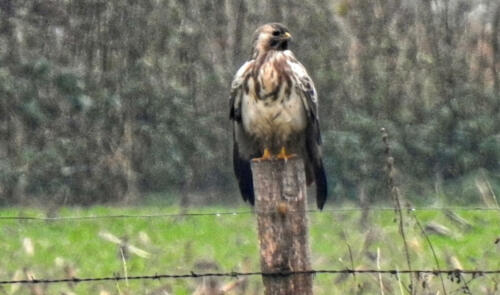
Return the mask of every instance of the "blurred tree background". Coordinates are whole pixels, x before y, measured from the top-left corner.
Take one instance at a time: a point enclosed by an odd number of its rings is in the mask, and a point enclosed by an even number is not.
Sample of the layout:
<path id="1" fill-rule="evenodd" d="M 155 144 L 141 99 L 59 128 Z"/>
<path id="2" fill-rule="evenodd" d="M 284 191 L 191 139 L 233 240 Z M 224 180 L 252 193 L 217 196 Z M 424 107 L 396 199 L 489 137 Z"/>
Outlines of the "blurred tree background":
<path id="1" fill-rule="evenodd" d="M 214 0 L 200 1 L 144 0 L 36 0 L 28 1 L 0 0 L 0 204 L 54 201 L 61 204 L 86 204 L 111 201 L 136 202 L 146 194 L 173 192 L 185 203 L 207 202 L 212 194 L 217 201 L 240 200 L 232 172 L 232 133 L 228 115 L 229 86 L 233 75 L 250 54 L 252 32 L 261 24 L 275 20 L 286 24 L 295 38 L 291 48 L 310 72 L 320 95 L 320 113 L 326 163 L 332 194 L 338 200 L 363 198 L 373 202 L 386 199 L 380 127 L 388 129 L 401 183 L 414 202 L 430 202 L 437 197 L 459 204 L 476 202 L 482 194 L 500 192 L 500 3 L 495 0 L 396 0 L 278 1 Z"/>

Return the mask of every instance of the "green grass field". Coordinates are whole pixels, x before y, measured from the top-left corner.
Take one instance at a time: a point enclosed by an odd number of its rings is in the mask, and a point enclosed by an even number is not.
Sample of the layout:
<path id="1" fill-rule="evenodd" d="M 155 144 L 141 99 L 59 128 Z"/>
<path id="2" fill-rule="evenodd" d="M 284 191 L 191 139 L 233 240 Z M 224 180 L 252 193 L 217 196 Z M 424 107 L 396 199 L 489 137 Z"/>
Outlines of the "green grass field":
<path id="1" fill-rule="evenodd" d="M 250 214 L 173 217 L 172 216 L 65 220 L 18 220 L 0 219 L 0 280 L 24 279 L 31 276 L 38 278 L 97 277 L 120 275 L 143 275 L 188 273 L 192 270 L 198 272 L 259 271 L 259 265 L 255 215 Z M 312 266 L 317 269 L 375 268 L 379 251 L 380 269 L 408 269 L 394 211 L 371 211 L 365 223 L 361 225 L 361 211 L 314 212 L 309 215 Z M 426 227 L 442 268 L 449 269 L 460 267 L 467 269 L 500 269 L 500 245 L 494 243 L 500 236 L 500 211 L 454 211 L 469 224 L 462 224 L 441 211 L 418 209 L 415 213 L 422 225 Z M 158 280 L 80 283 L 75 286 L 67 284 L 41 285 L 37 291 L 30 286 L 10 285 L 0 286 L 0 294 L 191 294 L 209 279 Z M 378 275 L 367 274 L 349 275 L 325 275 L 316 275 L 314 282 L 315 294 L 381 294 Z M 173 206 L 152 206 L 124 208 L 105 207 L 79 208 L 63 208 L 56 212 L 51 212 L 50 216 L 148 215 L 182 212 L 180 208 Z M 437 269 L 432 254 L 412 215 L 405 212 L 405 222 L 413 269 Z M 263 294 L 260 277 L 249 277 L 248 280 L 228 278 L 212 281 L 225 287 L 234 282 L 240 282 L 229 294 Z M 467 284 L 473 294 L 499 294 L 500 275 L 477 277 Z M 382 275 L 383 294 L 399 294 L 409 282 L 408 276 L 402 276 L 401 285 L 394 275 Z M 418 282 L 420 294 L 442 294 L 439 278 L 421 275 Z M 0 209 L 0 216 L 46 217 L 47 213 L 38 209 L 16 208 Z M 187 212 L 248 211 L 248 207 L 237 208 L 206 207 L 198 209 L 192 208 Z M 146 252 L 126 251 L 124 260 L 116 240 L 118 238 Z M 451 281 L 448 276 L 443 276 L 448 294 L 465 286 L 463 282 Z M 435 292 L 424 293 L 427 289 Z"/>

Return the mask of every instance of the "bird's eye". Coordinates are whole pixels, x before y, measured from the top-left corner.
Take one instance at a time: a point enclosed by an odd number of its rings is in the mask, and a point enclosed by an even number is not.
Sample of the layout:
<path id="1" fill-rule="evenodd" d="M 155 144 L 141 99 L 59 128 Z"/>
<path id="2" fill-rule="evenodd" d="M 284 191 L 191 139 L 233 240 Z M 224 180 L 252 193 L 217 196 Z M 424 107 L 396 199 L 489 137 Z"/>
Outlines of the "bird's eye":
<path id="1" fill-rule="evenodd" d="M 275 36 L 279 36 L 280 35 L 280 31 L 278 30 L 276 30 L 272 32 L 272 35 Z"/>

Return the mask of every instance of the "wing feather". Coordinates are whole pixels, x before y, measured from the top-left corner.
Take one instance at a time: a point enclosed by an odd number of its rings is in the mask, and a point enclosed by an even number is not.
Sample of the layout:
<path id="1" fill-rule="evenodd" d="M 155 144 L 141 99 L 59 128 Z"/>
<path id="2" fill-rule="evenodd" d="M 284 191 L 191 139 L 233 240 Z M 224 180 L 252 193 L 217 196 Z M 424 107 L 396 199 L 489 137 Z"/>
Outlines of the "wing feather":
<path id="1" fill-rule="evenodd" d="M 241 104 L 243 92 L 243 85 L 245 81 L 246 74 L 255 61 L 251 60 L 242 65 L 235 75 L 231 84 L 230 107 L 230 120 L 241 121 Z"/>
<path id="2" fill-rule="evenodd" d="M 287 61 L 293 75 L 297 90 L 301 96 L 304 107 L 307 113 L 307 124 L 305 138 L 306 145 L 307 159 L 304 159 L 306 165 L 311 167 L 314 172 L 314 180 L 316 184 L 316 193 L 317 205 L 319 209 L 322 209 L 326 201 L 328 193 L 326 174 L 323 166 L 321 146 L 322 142 L 319 125 L 318 102 L 317 93 L 313 82 L 303 65 L 296 59 L 291 51 L 285 51 L 285 55 L 288 57 Z"/>
<path id="3" fill-rule="evenodd" d="M 245 94 L 244 87 L 246 76 L 254 62 L 253 60 L 245 63 L 237 72 L 231 84 L 230 107 L 230 118 L 233 122 L 233 164 L 234 172 L 236 176 L 241 194 L 244 200 L 254 205 L 254 197 L 253 180 L 250 163 L 250 159 L 258 156 L 258 152 L 252 143 L 252 139 L 248 136 L 242 127 L 241 116 L 241 103 Z"/>

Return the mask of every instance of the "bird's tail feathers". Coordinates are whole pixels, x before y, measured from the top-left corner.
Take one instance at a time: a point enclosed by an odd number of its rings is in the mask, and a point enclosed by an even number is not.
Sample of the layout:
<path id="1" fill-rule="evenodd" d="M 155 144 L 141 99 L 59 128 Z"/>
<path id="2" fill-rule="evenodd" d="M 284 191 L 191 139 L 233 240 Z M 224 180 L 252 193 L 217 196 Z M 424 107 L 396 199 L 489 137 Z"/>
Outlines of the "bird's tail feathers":
<path id="1" fill-rule="evenodd" d="M 326 174 L 322 163 L 320 161 L 319 165 L 315 165 L 314 170 L 316 186 L 316 200 L 318 209 L 322 210 L 326 202 L 328 195 L 328 188 Z"/>
<path id="2" fill-rule="evenodd" d="M 233 150 L 233 155 L 234 171 L 236 175 L 238 182 L 239 188 L 244 201 L 248 201 L 252 205 L 254 205 L 254 193 L 253 180 L 251 168 L 250 160 L 245 159 L 240 156 L 237 145 L 235 143 Z"/>

